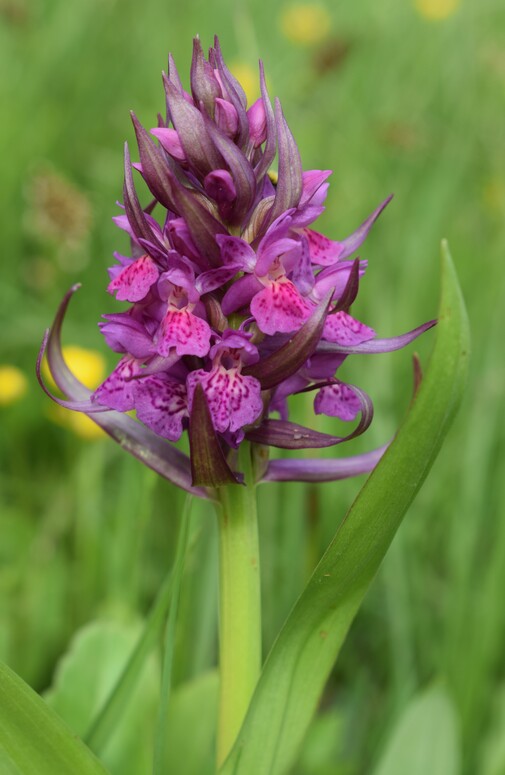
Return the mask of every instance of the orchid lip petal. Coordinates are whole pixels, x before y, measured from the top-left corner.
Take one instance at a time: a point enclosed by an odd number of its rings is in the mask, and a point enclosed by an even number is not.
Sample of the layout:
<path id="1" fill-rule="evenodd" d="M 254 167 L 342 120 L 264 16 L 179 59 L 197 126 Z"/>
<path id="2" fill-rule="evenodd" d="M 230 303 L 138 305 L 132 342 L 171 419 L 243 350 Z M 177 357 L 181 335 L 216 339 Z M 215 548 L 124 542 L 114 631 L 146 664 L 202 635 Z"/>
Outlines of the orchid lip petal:
<path id="1" fill-rule="evenodd" d="M 260 382 L 263 389 L 272 388 L 296 372 L 308 359 L 317 348 L 324 326 L 330 301 L 333 291 L 330 291 L 295 335 L 279 349 L 256 364 L 243 368 L 243 373 L 256 377 Z"/>
<path id="2" fill-rule="evenodd" d="M 189 436 L 191 455 L 192 482 L 194 487 L 203 485 L 214 487 L 230 484 L 239 484 L 239 479 L 232 471 L 227 463 L 217 435 L 213 425 L 212 419 L 203 387 L 198 383 L 194 390 L 189 423 Z"/>
<path id="3" fill-rule="evenodd" d="M 259 482 L 269 482 L 296 481 L 303 482 L 331 482 L 367 473 L 373 470 L 387 449 L 389 444 L 363 454 L 343 458 L 333 459 L 279 459 L 269 461 L 267 468 Z"/>
<path id="4" fill-rule="evenodd" d="M 190 462 L 187 456 L 127 415 L 111 410 L 88 416 L 127 451 L 157 473 L 175 485 L 202 498 L 209 498 L 209 494 L 204 488 L 192 486 Z M 91 393 L 70 371 L 63 357 L 61 346 L 61 328 L 68 305 L 73 294 L 81 287 L 77 284 L 73 286 L 64 297 L 58 309 L 47 339 L 47 360 L 51 374 L 58 388 L 73 401 L 88 400 Z"/>
<path id="5" fill-rule="evenodd" d="M 422 334 L 437 324 L 437 320 L 432 320 L 404 334 L 394 337 L 370 340 L 353 346 L 345 346 L 322 340 L 316 348 L 316 352 L 321 353 L 364 354 L 375 354 L 395 351 L 401 349 L 409 344 Z"/>

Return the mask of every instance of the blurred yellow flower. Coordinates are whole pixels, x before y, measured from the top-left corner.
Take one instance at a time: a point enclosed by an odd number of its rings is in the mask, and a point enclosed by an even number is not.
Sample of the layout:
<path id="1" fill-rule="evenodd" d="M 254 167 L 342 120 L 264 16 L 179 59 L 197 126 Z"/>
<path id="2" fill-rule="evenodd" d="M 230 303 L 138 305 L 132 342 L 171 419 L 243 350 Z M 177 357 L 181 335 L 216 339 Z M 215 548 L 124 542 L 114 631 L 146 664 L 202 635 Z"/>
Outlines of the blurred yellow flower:
<path id="1" fill-rule="evenodd" d="M 78 436 L 86 440 L 92 440 L 106 437 L 106 433 L 86 415 L 80 412 L 76 412 L 59 406 L 51 406 L 48 414 L 51 420 L 71 430 Z"/>
<path id="2" fill-rule="evenodd" d="M 76 345 L 63 346 L 64 358 L 70 370 L 89 389 L 95 389 L 104 379 L 106 375 L 106 361 L 100 352 L 94 350 L 86 349 Z M 89 440 L 100 438 L 104 436 L 104 431 L 98 426 L 86 415 L 57 406 L 51 408 L 49 415 L 52 420 L 68 428 L 80 437 Z M 43 368 L 44 378 L 54 386 L 47 364 L 44 361 Z"/>
<path id="3" fill-rule="evenodd" d="M 253 104 L 260 95 L 259 80 L 259 73 L 258 68 L 253 67 L 245 61 L 236 60 L 230 63 L 229 68 L 232 74 L 240 83 L 246 95 L 248 105 Z"/>
<path id="4" fill-rule="evenodd" d="M 16 367 L 11 365 L 0 365 L 0 405 L 5 406 L 14 403 L 22 397 L 27 392 L 28 386 L 28 381 L 24 373 Z"/>
<path id="5" fill-rule="evenodd" d="M 436 21 L 446 19 L 458 9 L 461 3 L 461 0 L 415 0 L 415 8 L 421 16 L 427 19 Z"/>
<path id="6" fill-rule="evenodd" d="M 281 15 L 280 22 L 280 26 L 283 34 L 287 39 L 293 43 L 303 45 L 309 45 L 318 43 L 325 39 L 331 27 L 331 18 L 327 9 L 322 5 L 318 3 L 296 3 L 285 8 Z"/>

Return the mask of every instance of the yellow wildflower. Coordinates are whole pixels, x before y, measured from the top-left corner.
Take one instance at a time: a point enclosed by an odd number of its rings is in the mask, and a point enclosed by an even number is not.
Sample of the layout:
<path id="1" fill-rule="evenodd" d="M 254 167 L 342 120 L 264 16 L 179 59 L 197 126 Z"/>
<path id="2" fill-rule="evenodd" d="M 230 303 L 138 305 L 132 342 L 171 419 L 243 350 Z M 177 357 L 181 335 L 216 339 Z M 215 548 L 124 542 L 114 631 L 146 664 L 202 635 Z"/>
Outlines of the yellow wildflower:
<path id="1" fill-rule="evenodd" d="M 5 406 L 14 403 L 22 397 L 27 392 L 28 386 L 28 381 L 24 373 L 18 368 L 14 366 L 5 364 L 0 366 L 0 406 Z"/>
<path id="2" fill-rule="evenodd" d="M 446 19 L 454 13 L 459 7 L 461 3 L 461 0 L 415 0 L 415 8 L 421 16 L 429 20 L 438 21 Z"/>
<path id="3" fill-rule="evenodd" d="M 280 25 L 282 32 L 287 39 L 293 43 L 301 45 L 310 45 L 318 43 L 325 39 L 331 27 L 331 18 L 327 9 L 322 5 L 318 3 L 296 3 L 285 8 L 281 15 L 280 21 Z"/>

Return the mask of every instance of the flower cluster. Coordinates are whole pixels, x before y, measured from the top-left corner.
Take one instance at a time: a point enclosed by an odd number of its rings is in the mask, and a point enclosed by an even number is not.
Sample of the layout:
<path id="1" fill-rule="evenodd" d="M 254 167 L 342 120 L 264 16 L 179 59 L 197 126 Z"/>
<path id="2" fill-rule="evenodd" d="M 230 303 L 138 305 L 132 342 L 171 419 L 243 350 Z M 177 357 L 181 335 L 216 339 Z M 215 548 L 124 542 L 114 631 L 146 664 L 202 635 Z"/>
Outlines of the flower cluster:
<path id="1" fill-rule="evenodd" d="M 323 447 L 346 440 L 298 426 L 288 420 L 287 398 L 297 392 L 314 390 L 314 411 L 349 422 L 362 415 L 357 427 L 346 439 L 364 431 L 372 419 L 372 405 L 366 393 L 338 379 L 338 369 L 349 353 L 397 350 L 428 328 L 431 322 L 397 338 L 378 340 L 374 330 L 350 314 L 367 262 L 353 257 L 389 199 L 382 203 L 351 236 L 337 242 L 310 228 L 324 209 L 330 170 L 302 170 L 300 155 L 277 99 L 272 107 L 260 63 L 261 98 L 248 107 L 244 91 L 225 65 L 217 38 L 206 60 L 198 37 L 194 42 L 191 70 L 191 93 L 185 91 L 171 56 L 164 80 L 167 114 L 149 133 L 132 115 L 141 161 L 133 165 L 126 145 L 123 213 L 113 219 L 130 236 L 131 255 L 116 254 L 107 291 L 131 305 L 126 311 L 105 315 L 100 327 L 109 347 L 122 356 L 114 370 L 92 395 L 77 394 L 54 347 L 52 359 L 57 384 L 73 400 L 60 402 L 100 420 L 100 412 L 135 410 L 137 419 L 157 437 L 174 442 L 189 428 L 193 487 L 238 480 L 230 465 L 230 453 L 246 438 L 259 444 L 288 448 Z M 134 184 L 132 167 L 141 174 L 154 199 L 142 208 Z M 52 331 L 57 339 L 68 300 L 67 296 Z M 269 170 L 277 157 L 278 174 Z"/>

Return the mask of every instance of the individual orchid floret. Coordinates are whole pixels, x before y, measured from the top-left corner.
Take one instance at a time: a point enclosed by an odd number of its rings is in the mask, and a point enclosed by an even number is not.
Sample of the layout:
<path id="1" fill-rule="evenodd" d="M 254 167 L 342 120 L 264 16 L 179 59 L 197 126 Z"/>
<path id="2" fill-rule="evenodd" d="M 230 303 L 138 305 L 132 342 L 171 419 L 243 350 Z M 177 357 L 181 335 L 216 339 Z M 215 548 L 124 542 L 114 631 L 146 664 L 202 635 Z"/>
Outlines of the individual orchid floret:
<path id="1" fill-rule="evenodd" d="M 404 347 L 433 325 L 432 321 L 396 338 L 378 339 L 374 329 L 356 318 L 353 310 L 369 261 L 355 255 L 391 198 L 385 199 L 349 238 L 335 240 L 312 227 L 325 208 L 331 170 L 303 170 L 300 154 L 278 99 L 271 105 L 262 64 L 259 69 L 260 97 L 249 106 L 243 89 L 226 66 L 217 37 L 206 57 L 198 37 L 194 42 L 189 86 L 184 86 L 171 56 L 163 81 L 167 112 L 149 133 L 132 113 L 140 159 L 133 164 L 125 144 L 123 202 L 114 223 L 129 237 L 131 250 L 116 253 L 107 290 L 128 307 L 105 315 L 99 326 L 108 347 L 120 357 L 115 369 L 93 393 L 82 386 L 67 369 L 60 348 L 60 329 L 73 290 L 63 298 L 52 329 L 44 339 L 38 366 L 46 350 L 50 369 L 63 396 L 52 396 L 61 406 L 86 413 L 127 449 L 178 486 L 204 497 L 213 495 L 213 488 L 242 481 L 235 450 L 242 442 L 289 449 L 321 448 L 342 443 L 366 431 L 373 417 L 372 401 L 362 389 L 341 379 L 341 368 L 350 366 L 348 355 L 387 352 Z M 327 481 L 371 469 L 383 450 L 347 460 L 311 461 L 307 469 L 297 461 L 273 461 L 255 473 L 266 481 L 300 479 Z M 290 396 L 307 391 L 314 397 L 314 412 L 355 425 L 343 436 L 318 432 L 289 421 Z M 140 173 L 152 197 L 142 205 L 133 178 Z M 188 432 L 190 457 L 171 445 Z M 278 171 L 269 169 L 277 157 Z"/>

